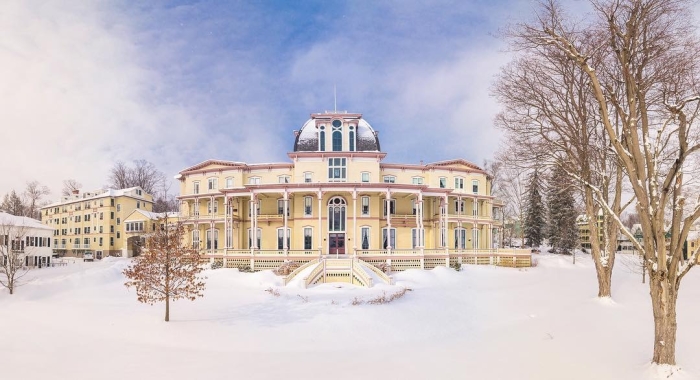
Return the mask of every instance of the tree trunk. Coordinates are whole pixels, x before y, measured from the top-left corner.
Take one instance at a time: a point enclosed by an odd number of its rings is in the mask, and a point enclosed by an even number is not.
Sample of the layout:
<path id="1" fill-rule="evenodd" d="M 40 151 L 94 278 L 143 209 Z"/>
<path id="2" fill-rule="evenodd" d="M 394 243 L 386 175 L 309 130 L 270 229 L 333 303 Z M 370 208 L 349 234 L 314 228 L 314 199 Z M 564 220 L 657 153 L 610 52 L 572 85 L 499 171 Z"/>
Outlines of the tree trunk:
<path id="1" fill-rule="evenodd" d="M 165 321 L 168 322 L 169 320 L 169 309 L 170 297 L 168 296 L 166 296 L 165 305 Z"/>
<path id="2" fill-rule="evenodd" d="M 611 281 L 612 271 L 610 267 L 602 265 L 596 262 L 598 285 L 599 290 L 598 295 L 599 298 L 607 297 L 611 297 Z"/>
<path id="3" fill-rule="evenodd" d="M 675 365 L 675 357 L 676 335 L 677 329 L 676 312 L 677 290 L 670 280 L 662 278 L 657 272 L 650 276 L 650 291 L 652 303 L 654 319 L 655 335 L 653 357 L 653 363 Z"/>

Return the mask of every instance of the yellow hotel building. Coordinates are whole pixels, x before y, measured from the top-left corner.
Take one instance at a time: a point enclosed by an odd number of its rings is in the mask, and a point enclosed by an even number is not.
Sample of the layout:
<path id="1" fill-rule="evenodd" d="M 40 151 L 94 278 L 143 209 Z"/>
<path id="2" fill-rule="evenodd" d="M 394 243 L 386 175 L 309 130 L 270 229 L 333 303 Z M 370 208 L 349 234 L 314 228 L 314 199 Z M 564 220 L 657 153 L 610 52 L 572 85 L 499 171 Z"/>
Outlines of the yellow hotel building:
<path id="1" fill-rule="evenodd" d="M 465 262 L 488 264 L 499 259 L 500 204 L 490 195 L 491 185 L 489 175 L 478 166 L 461 159 L 449 160 L 422 165 L 383 163 L 386 153 L 381 151 L 378 134 L 359 113 L 315 113 L 295 134 L 293 151 L 287 154 L 292 162 L 256 164 L 217 160 L 209 160 L 183 170 L 176 176 L 180 183 L 181 217 L 190 228 L 189 242 L 207 258 L 227 267 L 250 266 L 253 270 L 272 269 L 289 260 L 303 262 L 325 258 L 358 258 L 371 264 L 390 263 L 393 270 L 433 267 Z M 511 250 L 512 266 L 530 266 L 530 256 L 515 258 Z"/>
<path id="2" fill-rule="evenodd" d="M 136 209 L 151 211 L 153 206 L 152 196 L 138 187 L 115 190 L 100 190 L 82 193 L 77 190 L 67 196 L 63 196 L 60 201 L 41 207 L 42 223 L 54 228 L 53 245 L 54 254 L 61 256 L 69 256 L 82 257 L 86 250 L 92 251 L 97 259 L 108 256 L 127 256 L 127 237 L 124 233 L 124 220 Z"/>

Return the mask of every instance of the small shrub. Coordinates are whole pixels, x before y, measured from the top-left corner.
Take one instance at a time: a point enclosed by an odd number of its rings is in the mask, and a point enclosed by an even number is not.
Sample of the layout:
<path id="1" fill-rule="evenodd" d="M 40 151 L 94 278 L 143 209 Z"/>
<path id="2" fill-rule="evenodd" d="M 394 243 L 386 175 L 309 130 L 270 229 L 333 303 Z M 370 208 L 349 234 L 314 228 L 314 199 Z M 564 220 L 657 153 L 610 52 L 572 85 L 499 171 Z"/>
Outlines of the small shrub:
<path id="1" fill-rule="evenodd" d="M 304 296 L 297 294 L 297 296 L 301 299 L 303 303 L 308 303 L 309 301 L 308 296 Z"/>
<path id="2" fill-rule="evenodd" d="M 453 261 L 455 262 L 451 262 L 450 265 L 451 268 L 457 271 L 461 271 L 462 265 L 462 264 L 457 261 Z"/>
<path id="3" fill-rule="evenodd" d="M 288 275 L 301 266 L 301 264 L 297 262 L 293 261 L 287 261 L 277 268 L 273 270 L 273 274 L 280 276 L 286 276 Z"/>
<path id="4" fill-rule="evenodd" d="M 240 265 L 236 268 L 238 268 L 239 272 L 246 273 L 252 273 L 253 271 L 250 266 L 251 265 L 245 264 L 241 265 Z"/>
<path id="5" fill-rule="evenodd" d="M 275 288 L 270 287 L 264 290 L 269 293 L 273 296 L 278 297 L 280 296 L 280 294 L 279 290 Z"/>
<path id="6" fill-rule="evenodd" d="M 337 305 L 338 303 L 334 300 L 332 300 L 331 303 L 331 305 Z"/>
<path id="7" fill-rule="evenodd" d="M 364 304 L 364 300 L 361 299 L 357 297 L 356 297 L 352 300 L 351 304 L 354 306 L 360 305 Z"/>
<path id="8" fill-rule="evenodd" d="M 369 304 L 376 305 L 383 304 L 387 304 L 401 298 L 405 295 L 408 290 L 407 288 L 402 288 L 402 290 L 396 292 L 391 294 L 392 295 L 387 296 L 386 292 L 383 292 L 382 295 L 376 297 L 366 302 Z"/>
<path id="9" fill-rule="evenodd" d="M 383 263 L 375 264 L 375 267 L 382 271 L 384 273 L 389 273 L 393 270 L 392 269 L 391 265 L 385 262 L 381 262 Z"/>
<path id="10" fill-rule="evenodd" d="M 211 263 L 210 267 L 212 270 L 219 269 L 223 267 L 223 263 L 220 261 L 215 261 Z"/>

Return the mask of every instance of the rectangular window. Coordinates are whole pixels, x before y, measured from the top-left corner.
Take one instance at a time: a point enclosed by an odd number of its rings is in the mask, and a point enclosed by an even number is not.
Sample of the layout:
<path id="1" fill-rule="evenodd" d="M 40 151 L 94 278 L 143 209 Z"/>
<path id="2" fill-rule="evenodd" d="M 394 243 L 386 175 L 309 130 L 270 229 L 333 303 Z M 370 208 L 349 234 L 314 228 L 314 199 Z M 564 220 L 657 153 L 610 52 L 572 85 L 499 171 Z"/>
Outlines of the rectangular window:
<path id="1" fill-rule="evenodd" d="M 103 233 L 103 226 L 99 226 L 99 233 Z"/>
<path id="2" fill-rule="evenodd" d="M 290 183 L 290 177 L 288 176 L 282 176 L 278 177 L 278 182 L 282 184 L 289 183 Z"/>
<path id="3" fill-rule="evenodd" d="M 195 181 L 194 183 L 193 181 L 193 194 L 199 194 L 200 190 L 200 185 L 199 181 Z"/>
<path id="4" fill-rule="evenodd" d="M 256 214 L 259 215 L 260 215 L 260 201 L 259 199 L 256 203 Z M 252 217 L 252 203 L 249 202 L 249 211 L 248 216 L 251 217 Z"/>
<path id="5" fill-rule="evenodd" d="M 209 192 L 215 191 L 218 190 L 218 179 L 216 178 L 209 178 L 208 181 L 208 188 Z"/>
<path id="6" fill-rule="evenodd" d="M 395 243 L 396 231 L 395 227 L 390 229 L 389 237 L 387 237 L 387 228 L 383 228 L 382 231 L 382 247 L 385 249 L 389 248 L 387 247 L 395 248 Z"/>
<path id="7" fill-rule="evenodd" d="M 412 204 L 412 215 L 416 215 L 417 214 L 418 206 L 418 201 L 415 199 L 413 199 L 411 200 Z"/>
<path id="8" fill-rule="evenodd" d="M 361 249 L 370 249 L 370 235 L 371 237 L 370 231 L 370 227 L 362 227 L 361 230 Z"/>
<path id="9" fill-rule="evenodd" d="M 218 201 L 209 201 L 207 204 L 207 206 L 208 214 L 212 215 L 213 214 L 217 214 L 218 212 Z"/>
<path id="10" fill-rule="evenodd" d="M 232 177 L 228 177 L 227 179 L 226 177 L 226 188 L 231 189 L 229 188 L 233 188 L 233 179 Z"/>
<path id="11" fill-rule="evenodd" d="M 260 183 L 260 178 L 258 177 L 251 177 L 253 178 L 249 178 L 249 184 L 254 185 L 259 185 Z"/>
<path id="12" fill-rule="evenodd" d="M 312 181 L 312 172 L 305 172 L 304 175 L 304 182 L 307 183 L 311 183 Z"/>
<path id="13" fill-rule="evenodd" d="M 140 202 L 137 201 L 136 208 L 139 209 L 141 205 Z"/>
<path id="14" fill-rule="evenodd" d="M 218 230 L 214 229 L 212 230 L 207 230 L 206 233 L 206 249 L 218 249 Z"/>
<path id="15" fill-rule="evenodd" d="M 103 237 L 99 237 L 99 243 L 98 243 L 100 247 L 103 245 Z"/>
<path id="16" fill-rule="evenodd" d="M 346 182 L 346 158 L 328 158 L 328 180 L 331 182 Z"/>
<path id="17" fill-rule="evenodd" d="M 308 250 L 312 249 L 313 229 L 310 227 L 305 227 L 304 230 L 304 250 Z"/>
<path id="18" fill-rule="evenodd" d="M 192 245 L 193 249 L 199 249 L 199 244 L 200 240 L 199 235 L 199 230 L 193 230 L 192 233 Z"/>
<path id="19" fill-rule="evenodd" d="M 423 185 L 424 181 L 423 177 L 413 177 L 412 180 L 412 184 L 417 185 Z"/>
<path id="20" fill-rule="evenodd" d="M 312 216 L 312 201 L 313 201 L 311 196 L 305 196 L 304 199 L 304 216 Z"/>
<path id="21" fill-rule="evenodd" d="M 110 219 L 113 220 L 114 218 L 114 212 L 112 212 L 114 211 L 110 212 Z"/>
<path id="22" fill-rule="evenodd" d="M 417 228 L 413 228 L 412 231 L 412 248 L 415 249 L 415 248 L 423 246 L 424 238 L 424 230 L 419 229 Z"/>
<path id="23" fill-rule="evenodd" d="M 456 228 L 454 231 L 454 249 L 465 249 L 466 247 L 466 230 L 463 228 Z"/>
<path id="24" fill-rule="evenodd" d="M 114 244 L 114 238 L 112 237 L 110 237 L 110 246 L 113 246 Z"/>
<path id="25" fill-rule="evenodd" d="M 475 249 L 479 249 L 480 247 L 480 230 L 476 229 L 473 229 L 472 232 L 472 248 Z"/>
<path id="26" fill-rule="evenodd" d="M 384 176 L 383 178 L 383 182 L 386 183 L 395 183 L 396 181 L 396 177 L 394 176 Z"/>
<path id="27" fill-rule="evenodd" d="M 396 201 L 395 199 L 391 199 L 389 202 L 390 214 L 393 215 L 396 213 Z M 383 201 L 384 207 L 384 216 L 387 216 L 387 204 L 386 200 Z"/>
<path id="28" fill-rule="evenodd" d="M 362 172 L 361 175 L 361 182 L 367 183 L 370 182 L 370 173 L 368 172 Z"/>
<path id="29" fill-rule="evenodd" d="M 119 204 L 117 204 L 116 209 L 117 212 L 120 212 L 121 210 L 121 205 Z"/>
<path id="30" fill-rule="evenodd" d="M 255 248 L 260 249 L 261 245 L 261 241 L 262 229 L 257 229 L 256 237 L 256 241 L 257 243 Z M 248 248 L 253 248 L 252 237 L 252 230 L 248 228 Z"/>
<path id="31" fill-rule="evenodd" d="M 479 214 L 479 208 L 478 201 L 474 200 L 473 202 L 473 206 L 472 208 L 473 212 L 473 216 L 478 216 Z"/>
<path id="32" fill-rule="evenodd" d="M 455 213 L 460 214 L 464 213 L 465 207 L 465 201 L 463 200 L 458 200 L 460 199 L 454 201 L 455 209 Z"/>
<path id="33" fill-rule="evenodd" d="M 114 227 L 112 224 L 110 227 L 110 233 L 114 233 Z"/>
<path id="34" fill-rule="evenodd" d="M 284 209 L 285 203 L 284 199 L 278 199 L 277 203 L 278 209 L 278 215 L 283 216 L 284 214 Z M 287 207 L 287 216 L 289 216 L 289 207 Z"/>
<path id="35" fill-rule="evenodd" d="M 99 216 L 99 220 L 103 220 L 103 212 L 100 212 Z"/>
<path id="36" fill-rule="evenodd" d="M 278 250 L 285 249 L 284 244 L 284 228 L 278 228 L 277 231 L 278 238 L 277 241 L 277 248 Z M 291 229 L 287 229 L 287 237 L 286 235 L 287 241 L 286 247 L 287 249 L 290 247 Z"/>
<path id="37" fill-rule="evenodd" d="M 472 191 L 474 194 L 478 194 L 479 190 L 479 184 L 478 180 L 473 180 L 472 183 Z"/>
<path id="38" fill-rule="evenodd" d="M 454 180 L 454 184 L 455 184 L 454 188 L 457 189 L 463 189 L 464 187 L 464 179 L 459 177 L 455 177 Z"/>
<path id="39" fill-rule="evenodd" d="M 120 225 L 120 218 L 117 218 L 116 220 L 116 224 L 119 225 Z"/>
<path id="40" fill-rule="evenodd" d="M 368 196 L 362 196 L 361 199 L 361 215 L 364 216 L 369 216 L 370 214 L 370 197 Z"/>
<path id="41" fill-rule="evenodd" d="M 117 231 L 116 236 L 117 239 L 121 238 L 120 237 L 120 231 Z"/>
<path id="42" fill-rule="evenodd" d="M 75 217 L 75 221 L 76 223 L 80 222 L 81 218 L 81 216 L 80 215 L 76 215 Z"/>

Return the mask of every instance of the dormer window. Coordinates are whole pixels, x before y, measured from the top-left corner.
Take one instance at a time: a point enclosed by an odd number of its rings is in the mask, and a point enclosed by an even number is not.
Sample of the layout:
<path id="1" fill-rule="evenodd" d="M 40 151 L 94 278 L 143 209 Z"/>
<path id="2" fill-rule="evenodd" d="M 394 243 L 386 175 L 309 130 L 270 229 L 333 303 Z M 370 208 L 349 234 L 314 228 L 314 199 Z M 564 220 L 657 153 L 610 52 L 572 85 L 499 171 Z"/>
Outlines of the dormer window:
<path id="1" fill-rule="evenodd" d="M 334 120 L 332 124 L 333 125 L 332 130 L 332 151 L 342 151 L 342 122 L 339 120 Z"/>
<path id="2" fill-rule="evenodd" d="M 350 126 L 349 129 L 349 151 L 355 151 L 355 135 L 354 126 Z"/>
<path id="3" fill-rule="evenodd" d="M 325 126 L 320 126 L 319 139 L 319 150 L 321 151 L 325 151 Z"/>

